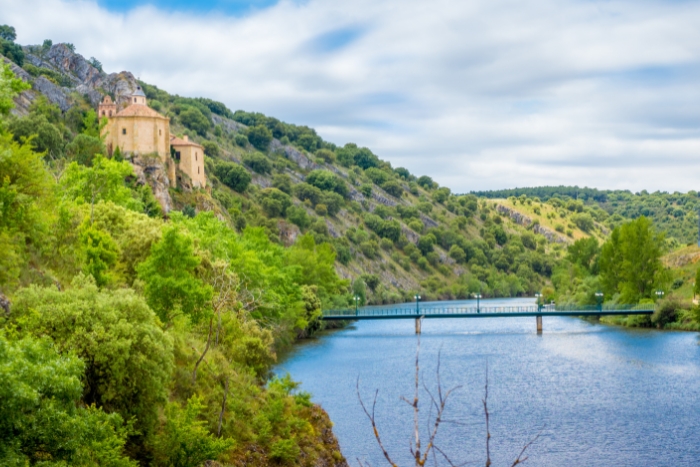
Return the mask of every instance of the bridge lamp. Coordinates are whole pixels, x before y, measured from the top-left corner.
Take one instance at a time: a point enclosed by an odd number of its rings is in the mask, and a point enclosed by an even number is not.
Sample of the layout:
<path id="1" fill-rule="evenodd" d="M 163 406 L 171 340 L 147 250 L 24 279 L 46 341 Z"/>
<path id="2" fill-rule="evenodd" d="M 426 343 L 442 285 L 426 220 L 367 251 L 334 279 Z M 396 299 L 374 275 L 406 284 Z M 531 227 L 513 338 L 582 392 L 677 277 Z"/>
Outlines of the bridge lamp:
<path id="1" fill-rule="evenodd" d="M 418 314 L 419 310 L 419 302 L 421 298 L 421 296 L 417 294 L 413 296 L 416 302 L 416 314 Z"/>
<path id="2" fill-rule="evenodd" d="M 658 299 L 660 299 L 664 296 L 664 292 L 660 290 L 658 290 L 657 292 L 656 290 L 656 295 Z"/>
<path id="3" fill-rule="evenodd" d="M 477 313 L 480 313 L 479 301 L 482 297 L 483 296 L 479 293 L 475 294 L 472 295 L 477 299 Z"/>
<path id="4" fill-rule="evenodd" d="M 358 306 L 359 302 L 361 299 L 362 298 L 356 295 L 353 298 L 355 302 L 355 313 L 357 316 L 358 312 Z"/>
<path id="5" fill-rule="evenodd" d="M 542 302 L 543 294 L 538 292 L 534 294 L 537 300 L 538 310 L 538 311 L 540 310 L 542 306 Z"/>
<path id="6" fill-rule="evenodd" d="M 602 292 L 596 292 L 595 295 L 598 305 L 599 308 L 602 309 L 602 303 L 604 295 Z"/>

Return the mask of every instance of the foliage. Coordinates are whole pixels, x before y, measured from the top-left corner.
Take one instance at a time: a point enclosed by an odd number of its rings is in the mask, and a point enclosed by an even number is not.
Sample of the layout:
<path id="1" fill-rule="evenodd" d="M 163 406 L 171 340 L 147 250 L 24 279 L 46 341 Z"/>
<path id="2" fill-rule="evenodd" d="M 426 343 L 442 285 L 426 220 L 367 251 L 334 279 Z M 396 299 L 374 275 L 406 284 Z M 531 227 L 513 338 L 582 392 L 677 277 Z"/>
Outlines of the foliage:
<path id="1" fill-rule="evenodd" d="M 87 203 L 93 205 L 101 201 L 109 202 L 138 211 L 142 211 L 142 207 L 138 199 L 134 197 L 131 190 L 124 185 L 125 178 L 133 176 L 133 169 L 129 163 L 125 161 L 120 162 L 108 159 L 98 154 L 93 160 L 93 165 L 89 167 L 73 162 L 68 165 L 61 179 L 61 184 L 65 194 L 68 198 L 74 200 L 79 204 Z"/>
<path id="2" fill-rule="evenodd" d="M 80 359 L 72 355 L 59 355 L 48 339 L 36 340 L 28 336 L 13 342 L 0 332 L 0 379 L 3 383 L 0 387 L 0 464 L 8 466 L 41 465 L 50 466 L 56 465 L 129 467 L 138 465 L 124 456 L 123 449 L 128 431 L 119 415 L 115 413 L 109 415 L 93 406 L 82 407 L 77 404 L 82 391 L 80 380 L 85 366 Z"/>
<path id="3" fill-rule="evenodd" d="M 237 192 L 242 193 L 247 189 L 252 179 L 247 170 L 239 165 L 231 162 L 219 161 L 215 166 L 214 173 L 225 185 Z"/>
<path id="4" fill-rule="evenodd" d="M 144 292 L 149 305 L 164 323 L 170 323 L 179 313 L 186 316 L 195 324 L 210 312 L 210 300 L 213 293 L 212 289 L 195 276 L 195 271 L 201 260 L 195 253 L 192 239 L 174 227 L 165 229 L 162 239 L 152 246 L 149 258 L 137 267 L 139 277 L 145 284 Z"/>
<path id="5" fill-rule="evenodd" d="M 225 451 L 233 446 L 233 441 L 229 439 L 220 439 L 213 436 L 208 432 L 205 422 L 198 418 L 205 407 L 200 398 L 194 396 L 187 401 L 186 407 L 182 409 L 177 403 L 169 403 L 166 409 L 166 422 L 163 430 L 156 439 L 155 445 L 157 462 L 161 465 L 176 467 L 196 467 L 208 460 L 215 460 Z"/>
<path id="6" fill-rule="evenodd" d="M 610 237 L 602 246 L 599 259 L 601 280 L 606 293 L 610 295 L 620 292 L 620 300 L 626 303 L 635 303 L 644 298 L 652 298 L 656 290 L 664 288 L 667 281 L 667 275 L 660 260 L 664 246 L 664 235 L 656 233 L 650 220 L 644 217 L 640 218 L 614 229 Z"/>
<path id="7" fill-rule="evenodd" d="M 269 159 L 262 154 L 258 153 L 253 153 L 251 154 L 247 154 L 243 156 L 243 163 L 249 167 L 254 171 L 261 174 L 267 174 L 271 172 L 272 168 Z"/>
<path id="8" fill-rule="evenodd" d="M 97 137 L 86 134 L 79 134 L 74 138 L 72 142 L 67 145 L 66 150 L 67 153 L 70 158 L 79 164 L 87 166 L 91 166 L 95 157 L 95 156 L 107 153 L 105 147 L 102 141 Z"/>
<path id="9" fill-rule="evenodd" d="M 9 65 L 3 62 L 4 63 L 0 63 L 0 116 L 7 115 L 14 106 L 13 97 L 23 91 L 30 88 L 30 85 L 15 76 Z"/>
<path id="10" fill-rule="evenodd" d="M 179 121 L 186 127 L 194 131 L 202 136 L 206 136 L 207 132 L 211 126 L 210 122 L 200 109 L 195 107 L 189 107 L 179 113 Z"/>
<path id="11" fill-rule="evenodd" d="M 261 190 L 259 195 L 262 208 L 269 217 L 284 217 L 287 210 L 292 204 L 292 201 L 290 196 L 276 188 L 268 188 Z"/>
<path id="12" fill-rule="evenodd" d="M 117 412 L 126 420 L 136 417 L 136 427 L 144 436 L 154 428 L 157 417 L 157 406 L 165 400 L 172 366 L 172 341 L 162 331 L 156 318 L 143 299 L 131 290 L 100 291 L 89 277 L 77 276 L 70 289 L 60 292 L 54 287 L 43 288 L 34 286 L 18 291 L 11 319 L 23 335 L 38 335 L 51 337 L 59 352 L 77 355 L 86 362 L 83 378 L 82 400 L 88 405 L 95 404 L 109 412 Z"/>
<path id="13" fill-rule="evenodd" d="M 306 179 L 306 183 L 325 191 L 332 191 L 344 197 L 348 196 L 348 190 L 344 181 L 333 173 L 327 170 L 314 170 L 307 175 Z"/>
<path id="14" fill-rule="evenodd" d="M 261 151 L 266 151 L 268 148 L 273 136 L 270 130 L 266 127 L 261 125 L 257 125 L 248 129 L 247 134 L 248 141 L 257 149 Z"/>

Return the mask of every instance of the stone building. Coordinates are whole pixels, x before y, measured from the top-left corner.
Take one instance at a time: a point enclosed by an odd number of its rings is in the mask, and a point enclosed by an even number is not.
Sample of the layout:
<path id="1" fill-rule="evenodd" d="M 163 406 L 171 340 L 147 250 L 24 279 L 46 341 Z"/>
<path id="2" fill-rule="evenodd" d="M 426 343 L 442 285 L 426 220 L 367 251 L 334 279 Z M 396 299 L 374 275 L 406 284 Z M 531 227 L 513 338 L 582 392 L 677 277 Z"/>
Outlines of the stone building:
<path id="1" fill-rule="evenodd" d="M 170 132 L 169 119 L 147 106 L 147 97 L 138 86 L 136 91 L 128 99 L 121 111 L 108 95 L 104 97 L 98 108 L 98 118 L 106 117 L 109 121 L 102 131 L 107 149 L 110 156 L 118 147 L 122 154 L 140 156 L 156 155 L 160 158 L 167 170 L 169 181 L 172 186 L 187 185 L 192 188 L 205 188 L 206 184 L 202 146 L 188 140 L 187 135 L 182 139 L 172 136 Z M 186 182 L 189 177 L 190 183 Z"/>

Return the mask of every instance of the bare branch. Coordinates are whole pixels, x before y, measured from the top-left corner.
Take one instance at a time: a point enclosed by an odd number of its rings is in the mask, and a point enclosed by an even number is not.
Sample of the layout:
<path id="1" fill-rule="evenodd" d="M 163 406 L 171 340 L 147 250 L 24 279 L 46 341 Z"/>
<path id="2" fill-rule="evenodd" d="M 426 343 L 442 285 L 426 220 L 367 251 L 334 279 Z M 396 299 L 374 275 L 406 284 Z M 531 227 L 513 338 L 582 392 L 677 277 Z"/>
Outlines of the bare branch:
<path id="1" fill-rule="evenodd" d="M 364 412 L 370 421 L 372 426 L 375 438 L 385 458 L 389 463 L 393 467 L 397 467 L 397 464 L 391 459 L 382 442 L 376 425 L 375 412 L 378 389 L 375 392 L 372 408 L 372 413 L 370 414 L 365 406 L 360 394 L 359 385 L 359 376 L 356 383 L 356 390 L 359 402 Z"/>
<path id="2" fill-rule="evenodd" d="M 210 318 L 208 336 L 205 348 L 200 357 L 196 363 L 194 367 L 192 381 L 194 385 L 196 382 L 197 370 L 200 364 L 204 358 L 209 349 L 211 342 L 212 333 L 213 327 L 213 318 L 214 317 Z"/>
<path id="3" fill-rule="evenodd" d="M 544 429 L 544 426 L 538 434 L 525 445 L 522 449 L 518 456 L 515 460 L 511 465 L 511 467 L 524 463 L 529 457 L 528 456 L 522 457 L 528 448 L 538 440 Z"/>
<path id="4" fill-rule="evenodd" d="M 486 467 L 490 467 L 492 463 L 490 456 L 490 437 L 491 437 L 489 429 L 489 415 L 487 402 L 488 398 L 488 360 L 486 364 L 485 389 L 484 399 L 482 399 L 484 409 L 486 425 Z"/>

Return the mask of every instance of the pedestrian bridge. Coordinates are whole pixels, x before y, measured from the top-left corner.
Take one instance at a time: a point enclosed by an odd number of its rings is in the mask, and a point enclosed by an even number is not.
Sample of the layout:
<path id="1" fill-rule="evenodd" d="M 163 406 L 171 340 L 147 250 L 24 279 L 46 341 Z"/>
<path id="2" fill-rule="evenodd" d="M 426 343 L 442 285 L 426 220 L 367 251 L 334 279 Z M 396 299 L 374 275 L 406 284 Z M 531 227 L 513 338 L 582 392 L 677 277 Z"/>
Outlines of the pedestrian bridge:
<path id="1" fill-rule="evenodd" d="M 421 333 L 421 320 L 429 318 L 485 318 L 508 317 L 536 317 L 537 332 L 542 332 L 542 317 L 549 316 L 596 316 L 642 314 L 652 314 L 655 310 L 655 304 L 627 305 L 554 305 L 507 306 L 450 306 L 450 302 L 433 302 L 427 306 L 423 306 L 411 304 L 399 304 L 392 306 L 373 306 L 323 311 L 322 320 L 365 320 L 388 319 L 414 319 L 416 323 L 416 333 Z"/>

